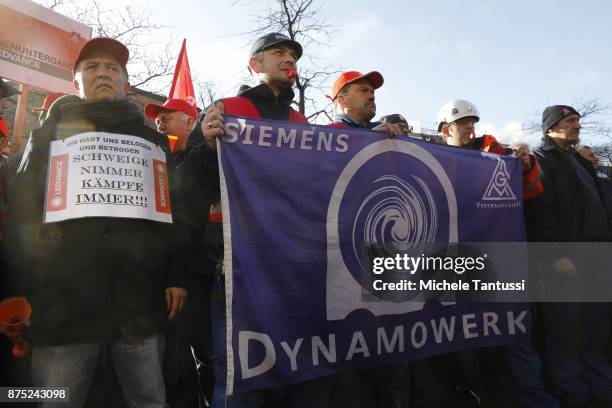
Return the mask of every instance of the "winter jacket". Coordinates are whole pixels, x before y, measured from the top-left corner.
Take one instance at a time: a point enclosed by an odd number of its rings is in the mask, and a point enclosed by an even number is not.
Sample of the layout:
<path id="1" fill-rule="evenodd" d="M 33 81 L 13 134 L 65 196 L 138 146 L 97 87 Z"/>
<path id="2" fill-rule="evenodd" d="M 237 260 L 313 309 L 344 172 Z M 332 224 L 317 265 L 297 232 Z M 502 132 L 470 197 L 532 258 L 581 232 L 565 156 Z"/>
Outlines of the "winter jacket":
<path id="1" fill-rule="evenodd" d="M 197 190 L 198 199 L 191 202 L 193 212 L 206 216 L 206 219 L 200 219 L 198 229 L 204 228 L 205 251 L 209 259 L 218 262 L 223 256 L 222 217 L 219 207 L 220 194 L 218 160 L 216 152 L 208 147 L 207 143 L 203 141 L 200 123 L 198 123 L 190 136 L 191 142 L 195 139 L 201 141 L 190 152 L 181 169 L 181 177 L 186 178 L 184 183 L 190 185 L 193 190 Z M 229 115 L 307 123 L 307 119 L 300 113 L 290 108 L 294 95 L 290 87 L 277 98 L 267 85 L 262 84 L 239 92 L 238 97 L 223 99 L 225 110 L 225 114 Z M 212 212 L 208 212 L 212 206 Z M 204 113 L 200 120 L 204 118 Z"/>
<path id="2" fill-rule="evenodd" d="M 545 135 L 542 145 L 534 151 L 540 166 L 540 173 L 544 192 L 532 200 L 527 201 L 525 205 L 525 215 L 528 240 L 539 242 L 559 242 L 604 241 L 608 239 L 605 233 L 594 231 L 588 232 L 582 231 L 586 216 L 584 209 L 586 205 L 580 178 L 570 160 L 572 156 L 584 169 L 592 180 L 593 186 L 597 189 L 602 206 L 604 206 L 604 200 L 591 163 L 572 149 L 567 151 L 560 149 L 552 139 Z M 602 225 L 607 226 L 607 219 L 601 219 Z"/>
<path id="3" fill-rule="evenodd" d="M 188 278 L 184 273 L 181 252 L 180 231 L 181 215 L 173 209 L 173 224 L 140 219 L 105 217 L 88 217 L 44 224 L 43 219 L 50 141 L 89 131 L 96 131 L 130 135 L 161 146 L 166 153 L 170 177 L 171 201 L 173 196 L 173 166 L 167 138 L 146 126 L 139 108 L 126 100 L 118 102 L 86 103 L 73 95 L 58 100 L 54 105 L 45 124 L 32 132 L 10 194 L 6 226 L 4 252 L 7 258 L 11 289 L 14 294 L 26 295 L 32 305 L 31 326 L 27 335 L 35 345 L 53 345 L 102 340 L 121 336 L 131 339 L 143 338 L 162 331 L 166 321 L 165 287 L 186 287 Z"/>

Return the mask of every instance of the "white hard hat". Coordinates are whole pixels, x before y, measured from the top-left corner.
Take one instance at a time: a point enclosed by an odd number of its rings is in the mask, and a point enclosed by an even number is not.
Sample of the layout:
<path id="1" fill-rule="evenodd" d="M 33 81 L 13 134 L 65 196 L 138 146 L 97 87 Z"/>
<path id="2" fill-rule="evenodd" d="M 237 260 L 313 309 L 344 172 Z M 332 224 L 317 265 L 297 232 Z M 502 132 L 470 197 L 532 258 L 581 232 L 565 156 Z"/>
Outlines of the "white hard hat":
<path id="1" fill-rule="evenodd" d="M 478 122 L 480 117 L 477 107 L 472 103 L 466 100 L 455 99 L 447 102 L 442 106 L 438 113 L 437 124 L 438 132 L 446 122 L 449 124 L 459 119 L 466 117 L 475 117 Z"/>

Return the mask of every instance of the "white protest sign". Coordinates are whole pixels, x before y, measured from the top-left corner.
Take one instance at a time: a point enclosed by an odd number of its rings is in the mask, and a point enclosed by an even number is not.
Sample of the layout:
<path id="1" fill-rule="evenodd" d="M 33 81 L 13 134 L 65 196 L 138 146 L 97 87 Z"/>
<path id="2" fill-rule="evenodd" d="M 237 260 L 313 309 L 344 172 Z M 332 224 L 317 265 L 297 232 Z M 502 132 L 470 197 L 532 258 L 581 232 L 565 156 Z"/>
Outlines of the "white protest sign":
<path id="1" fill-rule="evenodd" d="M 98 132 L 87 132 L 51 142 L 45 205 L 45 223 L 85 217 L 106 217 L 137 218 L 172 223 L 168 173 L 165 154 L 161 147 L 136 136 Z"/>

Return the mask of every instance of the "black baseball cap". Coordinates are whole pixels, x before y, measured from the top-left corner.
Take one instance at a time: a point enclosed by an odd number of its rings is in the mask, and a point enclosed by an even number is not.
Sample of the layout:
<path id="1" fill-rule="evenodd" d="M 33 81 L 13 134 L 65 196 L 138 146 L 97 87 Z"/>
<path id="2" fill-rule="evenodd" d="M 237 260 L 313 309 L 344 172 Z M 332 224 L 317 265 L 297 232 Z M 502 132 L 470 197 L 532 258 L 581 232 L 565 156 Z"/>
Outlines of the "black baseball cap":
<path id="1" fill-rule="evenodd" d="M 296 52 L 296 59 L 299 60 L 302 55 L 303 51 L 302 46 L 296 41 L 285 35 L 281 33 L 269 33 L 257 39 L 252 45 L 250 53 L 250 57 L 252 57 L 256 54 L 260 52 L 273 47 L 280 44 L 285 44 L 291 48 Z"/>

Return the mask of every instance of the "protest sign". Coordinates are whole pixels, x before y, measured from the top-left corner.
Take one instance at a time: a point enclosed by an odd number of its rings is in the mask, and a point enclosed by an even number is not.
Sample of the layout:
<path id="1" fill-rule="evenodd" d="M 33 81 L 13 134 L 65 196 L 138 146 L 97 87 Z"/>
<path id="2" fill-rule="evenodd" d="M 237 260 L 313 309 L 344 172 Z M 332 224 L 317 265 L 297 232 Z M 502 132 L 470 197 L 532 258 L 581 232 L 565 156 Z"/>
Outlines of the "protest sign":
<path id="1" fill-rule="evenodd" d="M 106 217 L 139 218 L 171 223 L 172 219 L 169 190 L 168 172 L 165 153 L 160 147 L 139 137 L 101 132 L 87 132 L 51 142 L 45 208 L 45 223 L 85 217 Z"/>

